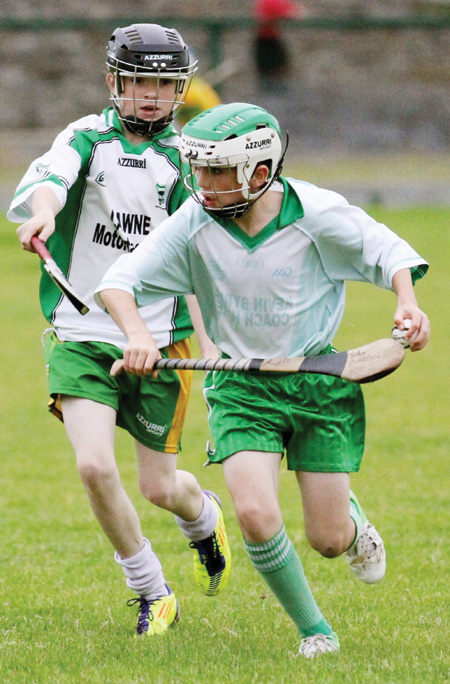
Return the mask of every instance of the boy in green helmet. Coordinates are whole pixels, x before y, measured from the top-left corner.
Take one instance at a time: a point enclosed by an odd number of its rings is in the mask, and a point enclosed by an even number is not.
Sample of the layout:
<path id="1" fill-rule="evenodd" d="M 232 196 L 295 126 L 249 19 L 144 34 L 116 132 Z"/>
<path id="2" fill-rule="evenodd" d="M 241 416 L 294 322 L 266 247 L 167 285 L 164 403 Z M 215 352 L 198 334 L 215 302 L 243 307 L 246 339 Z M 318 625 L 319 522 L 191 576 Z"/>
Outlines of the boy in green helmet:
<path id="1" fill-rule="evenodd" d="M 109 311 L 129 340 L 124 355 L 124 370 L 142 377 L 151 372 L 159 353 L 142 322 L 137 308 L 171 293 L 196 293 L 207 331 L 225 358 L 291 357 L 332 353 L 331 344 L 343 316 L 346 280 L 369 282 L 394 291 L 397 299 L 393 322 L 402 329 L 407 318 L 413 321 L 407 335 L 413 351 L 423 349 L 429 338 L 429 320 L 417 304 L 412 283 L 425 274 L 428 264 L 402 239 L 336 193 L 280 175 L 283 155 L 278 121 L 262 108 L 244 103 L 217 106 L 183 126 L 180 150 L 187 185 L 192 197 L 131 255 L 123 257 L 105 274 L 95 300 Z M 294 471 L 301 491 L 307 539 L 312 547 L 328 559 L 344 554 L 354 574 L 369 585 L 381 580 L 385 571 L 385 544 L 350 489 L 350 473 L 358 471 L 363 454 L 365 419 L 361 386 L 323 375 L 246 375 L 212 372 L 206 376 L 204 393 L 209 410 L 209 423 L 216 447 L 209 459 L 222 464 L 249 557 L 296 625 L 302 637 L 299 653 L 308 658 L 339 650 L 338 637 L 319 610 L 304 575 L 301 561 L 286 531 L 278 500 L 278 468 L 285 452 L 288 469 Z"/>

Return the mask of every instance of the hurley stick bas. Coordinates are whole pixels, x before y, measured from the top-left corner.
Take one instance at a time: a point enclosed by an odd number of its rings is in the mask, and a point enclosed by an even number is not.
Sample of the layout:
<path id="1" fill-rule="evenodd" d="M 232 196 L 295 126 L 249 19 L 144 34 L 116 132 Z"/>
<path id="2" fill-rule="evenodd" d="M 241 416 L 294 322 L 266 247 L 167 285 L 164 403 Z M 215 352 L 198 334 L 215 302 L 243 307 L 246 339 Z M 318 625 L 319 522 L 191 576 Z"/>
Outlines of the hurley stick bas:
<path id="1" fill-rule="evenodd" d="M 44 267 L 48 274 L 55 284 L 60 290 L 69 300 L 82 316 L 89 311 L 89 307 L 82 301 L 73 288 L 62 271 L 56 263 L 48 250 L 44 244 L 37 236 L 33 236 L 30 241 L 35 250 L 44 263 Z"/>
<path id="2" fill-rule="evenodd" d="M 345 380 L 361 384 L 374 381 L 391 373 L 400 366 L 404 358 L 404 349 L 398 341 L 386 338 L 378 340 L 358 348 L 346 351 L 317 356 L 286 358 L 261 359 L 253 358 L 207 360 L 209 359 L 159 359 L 154 365 L 154 369 L 197 370 L 231 371 L 245 373 L 260 372 L 295 373 L 313 373 L 339 377 Z M 111 367 L 111 376 L 117 376 L 123 372 L 123 359 L 118 359 Z"/>

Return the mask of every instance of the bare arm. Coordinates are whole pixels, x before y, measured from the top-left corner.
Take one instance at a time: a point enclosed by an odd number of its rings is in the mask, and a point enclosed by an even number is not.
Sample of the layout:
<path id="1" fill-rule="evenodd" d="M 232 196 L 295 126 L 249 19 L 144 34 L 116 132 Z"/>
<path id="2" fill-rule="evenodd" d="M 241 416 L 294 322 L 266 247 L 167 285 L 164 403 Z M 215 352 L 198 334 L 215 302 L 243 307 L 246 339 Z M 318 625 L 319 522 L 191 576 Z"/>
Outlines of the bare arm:
<path id="1" fill-rule="evenodd" d="M 32 217 L 25 222 L 17 229 L 16 233 L 23 249 L 33 252 L 35 251 L 29 242 L 34 235 L 39 235 L 40 239 L 45 242 L 55 230 L 55 217 L 61 208 L 59 200 L 51 188 L 44 186 L 39 188 L 34 192 L 31 205 Z"/>
<path id="2" fill-rule="evenodd" d="M 215 359 L 219 357 L 219 352 L 217 347 L 208 336 L 205 329 L 203 319 L 197 299 L 195 295 L 186 295 L 186 300 L 193 325 L 199 345 L 202 357 L 206 359 Z"/>
<path id="3" fill-rule="evenodd" d="M 156 378 L 157 371 L 153 371 L 153 366 L 156 360 L 160 359 L 161 355 L 144 321 L 140 315 L 134 299 L 129 293 L 118 289 L 104 289 L 100 294 L 102 300 L 115 322 L 129 340 L 124 351 L 124 370 L 132 374 L 140 376 L 151 375 Z"/>
<path id="4" fill-rule="evenodd" d="M 424 348 L 428 341 L 430 334 L 430 323 L 428 317 L 418 306 L 414 291 L 410 269 L 402 269 L 395 274 L 393 278 L 393 288 L 397 296 L 397 308 L 394 315 L 394 322 L 400 329 L 404 329 L 403 322 L 406 318 L 412 321 L 409 331 L 405 336 L 408 340 L 417 332 L 415 339 L 411 343 L 411 351 L 417 351 Z"/>

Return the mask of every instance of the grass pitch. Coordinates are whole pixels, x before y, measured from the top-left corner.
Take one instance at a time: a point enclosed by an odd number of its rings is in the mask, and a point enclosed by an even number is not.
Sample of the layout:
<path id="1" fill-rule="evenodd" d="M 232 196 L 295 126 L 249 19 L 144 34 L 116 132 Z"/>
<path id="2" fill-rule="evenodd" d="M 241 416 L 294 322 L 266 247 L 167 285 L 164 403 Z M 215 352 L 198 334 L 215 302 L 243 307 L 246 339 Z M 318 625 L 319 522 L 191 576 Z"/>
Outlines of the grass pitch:
<path id="1" fill-rule="evenodd" d="M 310 662 L 295 657 L 299 641 L 297 631 L 249 564 L 219 467 L 202 468 L 208 434 L 201 390 L 202 373 L 196 375 L 179 465 L 194 472 L 204 487 L 215 490 L 222 497 L 234 554 L 231 581 L 223 596 L 208 599 L 195 591 L 191 570 L 191 553 L 170 515 L 147 504 L 138 492 L 132 442 L 122 430 L 117 433 L 118 460 L 125 486 L 140 513 L 145 534 L 150 537 L 182 606 L 179 626 L 160 639 L 133 639 L 135 613 L 124 604 L 130 595 L 109 546 L 90 511 L 63 427 L 46 412 L 46 380 L 39 337 L 46 324 L 40 313 L 37 294 L 38 258 L 21 252 L 11 224 L 1 220 L 2 409 L 0 514 L 2 546 L 0 560 L 0 680 L 5 684 L 199 684 L 312 684 L 440 684 L 449 680 L 448 629 L 448 502 L 449 498 L 448 341 L 450 333 L 448 306 L 450 291 L 448 260 L 450 209 L 390 211 L 378 207 L 371 212 L 410 242 L 432 264 L 428 276 L 416 286 L 420 305 L 429 313 L 433 330 L 431 342 L 423 352 L 408 355 L 403 365 L 392 375 L 365 388 L 368 419 L 367 446 L 362 468 L 351 482 L 369 516 L 385 538 L 388 560 L 387 578 L 379 585 L 369 587 L 351 577 L 343 559 L 326 560 L 310 549 L 304 538 L 300 499 L 293 476 L 283 470 L 279 489 L 287 530 L 298 549 L 318 603 L 340 637 L 342 652 Z M 336 342 L 340 349 L 355 347 L 391 334 L 394 296 L 370 286 L 350 284 L 346 315 Z"/>

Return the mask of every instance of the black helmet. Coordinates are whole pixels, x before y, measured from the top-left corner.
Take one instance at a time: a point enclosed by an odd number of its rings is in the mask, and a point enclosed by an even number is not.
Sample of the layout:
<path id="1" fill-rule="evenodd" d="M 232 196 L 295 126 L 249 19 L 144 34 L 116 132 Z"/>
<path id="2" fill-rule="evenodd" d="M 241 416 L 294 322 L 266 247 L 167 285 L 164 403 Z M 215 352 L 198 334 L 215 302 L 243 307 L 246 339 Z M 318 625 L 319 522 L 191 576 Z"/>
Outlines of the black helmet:
<path id="1" fill-rule="evenodd" d="M 160 132 L 169 124 L 173 116 L 173 109 L 182 103 L 182 95 L 186 93 L 192 76 L 196 69 L 197 62 L 191 62 L 188 48 L 178 32 L 172 28 L 166 28 L 156 24 L 135 24 L 122 28 L 116 28 L 107 45 L 107 62 L 108 70 L 114 77 L 114 90 L 111 98 L 120 119 L 129 131 L 137 135 L 148 136 Z M 176 81 L 176 86 L 170 114 L 162 119 L 151 121 L 145 121 L 134 116 L 123 116 L 120 102 L 124 75 L 132 78 L 145 77 L 170 79 Z"/>

